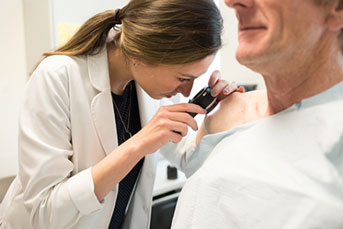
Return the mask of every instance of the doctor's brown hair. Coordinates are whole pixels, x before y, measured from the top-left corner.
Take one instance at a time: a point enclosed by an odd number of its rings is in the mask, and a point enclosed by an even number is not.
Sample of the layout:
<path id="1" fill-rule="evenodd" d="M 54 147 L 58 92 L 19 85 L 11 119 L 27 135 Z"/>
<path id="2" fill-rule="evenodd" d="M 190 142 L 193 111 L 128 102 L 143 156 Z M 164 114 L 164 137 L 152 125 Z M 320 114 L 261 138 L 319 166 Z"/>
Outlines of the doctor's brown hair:
<path id="1" fill-rule="evenodd" d="M 122 50 L 125 56 L 138 59 L 148 64 L 154 65 L 163 64 L 182 64 L 197 61 L 217 52 L 221 48 L 222 19 L 219 11 L 213 0 L 131 0 L 126 6 L 118 11 L 111 10 L 100 13 L 92 17 L 85 22 L 76 33 L 66 44 L 54 51 L 44 53 L 43 56 L 60 55 L 76 56 L 81 55 L 92 55 L 97 54 L 106 43 L 106 39 L 109 31 L 118 24 L 121 24 L 121 28 L 116 35 L 113 42 Z"/>

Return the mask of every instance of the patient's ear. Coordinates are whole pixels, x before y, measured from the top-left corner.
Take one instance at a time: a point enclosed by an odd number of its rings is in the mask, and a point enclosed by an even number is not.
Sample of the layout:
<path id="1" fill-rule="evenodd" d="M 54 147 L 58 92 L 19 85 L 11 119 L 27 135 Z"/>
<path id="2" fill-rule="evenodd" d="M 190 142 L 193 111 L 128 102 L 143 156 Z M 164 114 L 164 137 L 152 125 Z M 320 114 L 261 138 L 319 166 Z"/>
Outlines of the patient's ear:
<path id="1" fill-rule="evenodd" d="M 338 31 L 343 29 L 343 0 L 337 0 L 332 4 L 330 4 L 330 13 L 327 19 L 327 23 L 329 30 L 334 31 Z"/>

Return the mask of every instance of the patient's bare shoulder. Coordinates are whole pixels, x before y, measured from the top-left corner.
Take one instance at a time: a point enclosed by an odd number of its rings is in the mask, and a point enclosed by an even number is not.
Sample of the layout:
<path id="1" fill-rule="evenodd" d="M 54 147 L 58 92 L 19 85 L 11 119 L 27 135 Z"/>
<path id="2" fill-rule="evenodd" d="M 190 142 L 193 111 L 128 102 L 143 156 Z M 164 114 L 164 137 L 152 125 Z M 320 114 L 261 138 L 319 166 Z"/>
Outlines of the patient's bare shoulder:
<path id="1" fill-rule="evenodd" d="M 267 96 L 265 90 L 258 90 L 245 93 L 240 93 L 236 92 L 229 96 L 225 99 L 219 103 L 218 108 L 208 115 L 204 122 L 204 126 L 208 134 L 210 134 L 225 131 L 246 123 L 252 121 L 256 120 L 265 116 L 267 107 Z"/>

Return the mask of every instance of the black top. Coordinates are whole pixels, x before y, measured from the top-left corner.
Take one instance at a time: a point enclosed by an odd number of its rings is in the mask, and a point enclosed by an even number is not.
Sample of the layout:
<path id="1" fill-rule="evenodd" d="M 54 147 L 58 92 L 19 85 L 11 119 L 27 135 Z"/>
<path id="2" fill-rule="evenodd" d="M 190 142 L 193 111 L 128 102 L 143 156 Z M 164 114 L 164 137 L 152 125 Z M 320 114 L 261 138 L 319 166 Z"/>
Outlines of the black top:
<path id="1" fill-rule="evenodd" d="M 114 210 L 109 227 L 111 229 L 117 229 L 121 228 L 125 218 L 125 212 L 129 202 L 131 195 L 134 190 L 135 185 L 144 161 L 143 157 L 135 166 L 126 176 L 119 184 L 119 189 Z M 129 111 L 130 111 L 129 130 L 133 135 L 138 132 L 141 128 L 137 96 L 136 91 L 135 84 L 132 80 L 127 86 L 124 91 L 123 95 L 119 96 L 112 93 L 112 99 L 118 107 L 120 114 L 126 126 L 127 126 L 128 122 Z M 119 145 L 126 141 L 130 136 L 126 132 L 122 122 L 118 114 L 114 104 L 113 105 L 115 115 L 117 134 L 118 141 L 118 145 Z"/>

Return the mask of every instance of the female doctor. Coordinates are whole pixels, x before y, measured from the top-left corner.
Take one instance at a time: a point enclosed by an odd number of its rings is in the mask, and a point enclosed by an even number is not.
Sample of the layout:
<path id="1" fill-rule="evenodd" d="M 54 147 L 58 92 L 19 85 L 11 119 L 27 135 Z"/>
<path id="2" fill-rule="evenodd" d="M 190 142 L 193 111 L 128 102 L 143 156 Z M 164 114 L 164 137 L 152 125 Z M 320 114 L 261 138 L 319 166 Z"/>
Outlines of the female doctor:
<path id="1" fill-rule="evenodd" d="M 89 19 L 71 39 L 67 44 L 53 52 L 48 52 L 32 74 L 27 86 L 19 124 L 19 173 L 10 188 L 2 204 L 0 219 L 0 228 L 149 228 L 151 204 L 156 165 L 155 152 L 169 142 L 176 143 L 174 149 L 164 153 L 168 157 L 181 169 L 187 169 L 188 159 L 195 144 L 195 139 L 186 136 L 188 127 L 197 130 L 196 121 L 186 112 L 205 114 L 201 107 L 193 104 L 178 104 L 159 108 L 159 103 L 155 99 L 170 97 L 178 93 L 189 96 L 194 80 L 206 72 L 221 44 L 222 19 L 218 10 L 212 0 L 133 0 L 121 10 L 103 12 Z M 213 93 L 220 99 L 228 94 L 230 86 L 215 73 L 209 78 Z M 112 28 L 116 30 L 114 35 L 110 40 L 108 35 Z M 193 154 L 192 164 L 199 164 Z"/>

